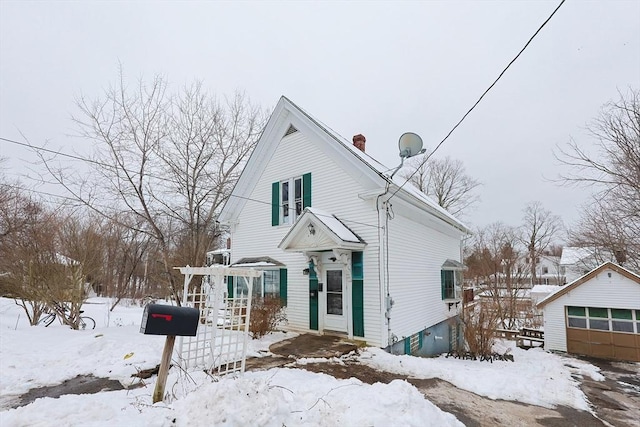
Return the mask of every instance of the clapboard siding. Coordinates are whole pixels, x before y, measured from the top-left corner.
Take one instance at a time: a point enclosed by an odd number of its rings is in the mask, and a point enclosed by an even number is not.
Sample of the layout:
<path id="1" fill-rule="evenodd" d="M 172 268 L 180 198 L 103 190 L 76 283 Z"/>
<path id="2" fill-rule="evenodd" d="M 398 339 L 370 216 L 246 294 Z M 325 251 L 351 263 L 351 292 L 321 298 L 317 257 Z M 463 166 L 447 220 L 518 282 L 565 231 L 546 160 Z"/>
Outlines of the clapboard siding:
<path id="1" fill-rule="evenodd" d="M 572 306 L 627 309 L 640 310 L 640 283 L 629 278 L 609 268 L 605 268 L 593 277 L 558 298 L 547 303 L 543 308 L 545 332 L 545 349 L 552 350 L 567 351 L 566 335 L 565 306 Z"/>
<path id="2" fill-rule="evenodd" d="M 307 267 L 303 254 L 280 251 L 277 246 L 289 230 L 291 225 L 271 226 L 271 183 L 308 173 L 312 174 L 312 206 L 334 214 L 367 243 L 364 253 L 364 311 L 365 339 L 374 345 L 381 345 L 379 276 L 377 268 L 378 252 L 377 213 L 370 203 L 359 198 L 358 194 L 371 189 L 361 187 L 360 183 L 342 169 L 300 131 L 282 139 L 265 170 L 253 190 L 232 231 L 232 261 L 245 257 L 269 256 L 285 264 L 288 270 L 288 302 L 287 315 L 290 328 L 298 330 L 307 330 L 309 325 L 309 307 L 308 276 L 302 275 L 302 270 Z"/>
<path id="3" fill-rule="evenodd" d="M 460 240 L 397 215 L 394 219 L 389 221 L 389 292 L 395 303 L 391 315 L 391 331 L 401 339 L 456 315 L 457 311 L 455 306 L 450 309 L 441 299 L 441 266 L 448 259 L 460 260 Z"/>

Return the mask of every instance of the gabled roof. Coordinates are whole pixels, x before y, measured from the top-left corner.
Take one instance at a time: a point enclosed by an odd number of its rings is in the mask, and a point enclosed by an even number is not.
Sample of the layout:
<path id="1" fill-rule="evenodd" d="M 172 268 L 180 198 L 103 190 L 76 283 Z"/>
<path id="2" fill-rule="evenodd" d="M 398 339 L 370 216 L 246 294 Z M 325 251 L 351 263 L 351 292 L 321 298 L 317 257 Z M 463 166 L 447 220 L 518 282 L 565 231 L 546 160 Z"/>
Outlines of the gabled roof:
<path id="1" fill-rule="evenodd" d="M 316 208 L 307 207 L 277 247 L 286 251 L 318 251 L 334 249 L 362 250 L 367 244 L 335 216 Z"/>
<path id="2" fill-rule="evenodd" d="M 443 264 L 441 268 L 445 270 L 465 270 L 466 266 L 463 264 L 455 260 L 451 259 L 447 259 Z"/>
<path id="3" fill-rule="evenodd" d="M 393 168 L 389 168 L 366 153 L 356 148 L 352 144 L 289 100 L 282 96 L 274 109 L 260 138 L 219 217 L 219 221 L 223 223 L 229 222 L 242 210 L 250 194 L 275 152 L 280 141 L 292 126 L 310 139 L 322 145 L 322 150 L 328 155 L 340 160 L 344 169 L 358 175 L 359 181 L 371 188 L 384 188 L 388 183 L 390 187 L 389 193 L 393 194 L 400 188 L 396 196 L 458 229 L 465 233 L 471 233 L 469 228 L 411 184 L 397 176 L 391 179 L 390 174 Z"/>
<path id="4" fill-rule="evenodd" d="M 640 285 L 640 276 L 618 265 L 611 262 L 606 262 L 598 267 L 567 285 L 563 286 L 557 291 L 549 295 L 538 303 L 536 307 L 541 308 L 545 305 L 559 298 L 574 289 L 587 282 L 603 271 L 609 269 L 614 271 Z"/>

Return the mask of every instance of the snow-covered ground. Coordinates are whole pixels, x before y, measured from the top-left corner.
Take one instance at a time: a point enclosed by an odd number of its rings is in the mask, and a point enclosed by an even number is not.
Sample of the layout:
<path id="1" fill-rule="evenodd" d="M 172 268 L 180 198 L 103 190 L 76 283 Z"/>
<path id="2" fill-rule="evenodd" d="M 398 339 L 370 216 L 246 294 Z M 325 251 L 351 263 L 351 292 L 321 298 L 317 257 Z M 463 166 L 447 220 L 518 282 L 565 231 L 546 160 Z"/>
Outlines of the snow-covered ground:
<path id="1" fill-rule="evenodd" d="M 139 334 L 142 307 L 120 305 L 111 313 L 108 299 L 92 298 L 83 308 L 97 323 L 96 330 L 74 331 L 56 322 L 47 328 L 29 326 L 25 316 L 12 300 L 0 297 L 0 422 L 3 427 L 68 425 L 97 426 L 211 426 L 296 426 L 375 425 L 438 426 L 461 425 L 453 415 L 441 411 L 408 382 L 396 380 L 388 384 L 366 384 L 356 379 L 342 380 L 300 369 L 280 368 L 246 373 L 240 378 L 213 379 L 200 371 L 183 372 L 175 368 L 171 370 L 167 383 L 168 399 L 161 403 L 151 404 L 155 378 L 140 380 L 130 376 L 139 370 L 155 367 L 159 362 L 165 338 Z M 444 358 L 424 359 L 407 356 L 394 356 L 374 348 L 367 348 L 360 356 L 361 362 L 377 369 L 423 378 L 442 378 L 461 388 L 495 399 L 514 400 L 549 407 L 564 405 L 586 410 L 588 405 L 572 374 L 588 375 L 595 379 L 601 378 L 595 367 L 536 349 L 525 351 L 512 347 L 516 362 L 479 362 Z M 42 398 L 16 409 L 8 409 L 9 402 L 32 388 L 59 384 L 78 375 L 90 375 L 118 380 L 127 387 L 144 381 L 142 387 L 82 395 L 65 395 L 59 398 Z M 293 335 L 278 333 L 251 342 L 250 355 L 262 355 L 273 342 Z"/>

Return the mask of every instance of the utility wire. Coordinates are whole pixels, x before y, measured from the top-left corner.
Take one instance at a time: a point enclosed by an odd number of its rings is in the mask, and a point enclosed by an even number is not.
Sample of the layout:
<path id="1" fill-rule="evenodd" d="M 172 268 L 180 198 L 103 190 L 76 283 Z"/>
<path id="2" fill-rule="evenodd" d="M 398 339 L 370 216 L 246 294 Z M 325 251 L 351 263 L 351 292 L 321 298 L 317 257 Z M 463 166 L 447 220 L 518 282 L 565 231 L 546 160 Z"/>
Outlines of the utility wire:
<path id="1" fill-rule="evenodd" d="M 65 200 L 68 200 L 76 203 L 79 201 L 73 198 L 57 194 L 47 192 L 39 190 L 37 190 L 6 183 L 0 183 L 0 187 L 6 187 L 14 189 L 21 191 L 25 191 L 30 192 L 36 194 L 44 195 Z"/>
<path id="2" fill-rule="evenodd" d="M 91 159 L 85 158 L 78 156 L 66 153 L 60 151 L 56 151 L 42 147 L 35 146 L 31 144 L 18 141 L 2 137 L 0 137 L 0 140 L 11 143 L 17 145 L 23 146 L 37 151 L 41 151 L 81 161 L 94 164 L 105 167 L 113 168 L 114 166 Z"/>
<path id="3" fill-rule="evenodd" d="M 0 140 L 32 149 L 38 151 L 42 151 L 61 156 L 94 164 L 111 169 L 115 169 L 115 166 L 107 164 L 90 159 L 66 153 L 60 151 L 56 151 L 42 147 L 35 146 L 31 144 L 25 143 L 2 137 L 0 137 Z M 64 196 L 57 195 L 50 193 L 30 189 L 10 186 L 18 189 L 44 195 L 51 196 L 74 201 L 78 201 L 77 200 Z M 272 203 L 252 198 L 234 195 L 230 195 L 229 197 L 233 197 L 263 204 L 272 205 Z M 341 221 L 371 227 L 377 228 L 379 226 L 351 220 L 341 219 Z M 331 215 L 315 214 L 318 216 L 322 216 L 330 218 L 334 217 Z M 162 179 L 149 174 L 146 175 L 158 179 Z M 295 208 L 291 207 L 290 209 L 292 212 Z M 280 209 L 283 205 L 279 205 Z"/>
<path id="4" fill-rule="evenodd" d="M 392 198 L 403 188 L 406 183 L 410 181 L 417 172 L 432 156 L 460 125 L 482 100 L 485 96 L 497 83 L 511 66 L 527 48 L 533 40 L 546 25 L 559 9 L 566 1 L 562 0 L 549 16 L 539 27 L 513 59 L 512 59 L 493 82 L 482 94 L 478 99 L 439 143 L 431 153 L 429 153 L 415 170 L 410 175 L 402 185 L 390 196 L 388 200 Z"/>

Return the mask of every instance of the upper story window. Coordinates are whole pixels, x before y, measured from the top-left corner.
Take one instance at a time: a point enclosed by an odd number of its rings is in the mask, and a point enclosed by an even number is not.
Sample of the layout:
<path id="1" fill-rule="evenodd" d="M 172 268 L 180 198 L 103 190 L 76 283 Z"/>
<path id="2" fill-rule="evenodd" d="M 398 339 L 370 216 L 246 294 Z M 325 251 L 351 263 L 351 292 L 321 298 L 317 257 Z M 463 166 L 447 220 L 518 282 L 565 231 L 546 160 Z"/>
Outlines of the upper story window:
<path id="1" fill-rule="evenodd" d="M 303 208 L 302 187 L 302 177 L 297 177 L 292 179 L 280 182 L 280 192 L 281 196 L 280 213 L 281 224 L 290 224 L 294 222 L 302 212 Z"/>
<path id="2" fill-rule="evenodd" d="M 293 224 L 302 213 L 304 208 L 311 206 L 311 174 L 309 173 L 296 177 L 276 182 L 272 184 L 272 226 L 287 224 Z"/>

